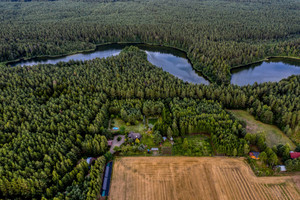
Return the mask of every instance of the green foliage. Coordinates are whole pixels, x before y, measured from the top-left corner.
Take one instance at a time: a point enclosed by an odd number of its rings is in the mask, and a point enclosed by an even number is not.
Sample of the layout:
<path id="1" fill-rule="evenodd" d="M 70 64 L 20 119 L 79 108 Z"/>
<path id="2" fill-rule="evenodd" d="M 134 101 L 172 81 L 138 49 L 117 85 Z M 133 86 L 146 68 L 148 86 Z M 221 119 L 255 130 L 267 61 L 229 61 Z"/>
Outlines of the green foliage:
<path id="1" fill-rule="evenodd" d="M 94 135 L 96 136 L 92 138 L 90 135 L 86 135 L 86 139 L 85 140 L 82 144 L 82 148 L 85 154 L 89 156 L 97 156 L 102 155 L 106 152 L 107 148 L 107 140 L 105 136 L 98 135 Z"/>
<path id="2" fill-rule="evenodd" d="M 158 139 L 156 134 L 154 134 L 154 136 L 147 134 L 143 134 L 141 139 L 141 143 L 145 145 L 147 148 L 148 149 L 149 149 L 156 146 L 158 144 L 157 142 L 158 140 L 156 139 Z M 160 135 L 161 141 L 162 139 Z"/>
<path id="3" fill-rule="evenodd" d="M 212 147 L 211 147 L 209 138 L 205 137 L 203 137 L 200 135 L 196 135 L 194 136 L 188 136 L 184 138 L 183 142 L 177 139 L 176 138 L 175 143 L 173 147 L 173 153 L 176 155 L 195 156 L 211 156 L 212 154 Z"/>
<path id="4" fill-rule="evenodd" d="M 274 173 L 274 169 L 273 171 L 272 167 L 267 167 L 264 163 L 263 165 L 259 165 L 257 161 L 249 157 L 248 156 L 247 161 L 256 175 L 259 176 L 272 176 Z"/>
<path id="5" fill-rule="evenodd" d="M 287 172 L 288 171 L 300 171 L 300 158 L 296 158 L 298 159 L 290 159 L 286 160 L 284 164 L 286 165 Z"/>
<path id="6" fill-rule="evenodd" d="M 98 199 L 96 198 L 100 195 L 99 192 L 101 190 L 102 184 L 103 173 L 105 169 L 106 160 L 104 156 L 100 156 L 95 162 L 90 171 L 90 179 L 91 179 L 89 183 L 87 195 L 86 200 L 91 200 Z"/>
<path id="7" fill-rule="evenodd" d="M 155 131 L 154 134 L 154 139 L 153 137 L 154 143 L 158 145 L 159 144 L 163 141 L 163 139 L 160 133 L 158 132 L 160 131 Z"/>

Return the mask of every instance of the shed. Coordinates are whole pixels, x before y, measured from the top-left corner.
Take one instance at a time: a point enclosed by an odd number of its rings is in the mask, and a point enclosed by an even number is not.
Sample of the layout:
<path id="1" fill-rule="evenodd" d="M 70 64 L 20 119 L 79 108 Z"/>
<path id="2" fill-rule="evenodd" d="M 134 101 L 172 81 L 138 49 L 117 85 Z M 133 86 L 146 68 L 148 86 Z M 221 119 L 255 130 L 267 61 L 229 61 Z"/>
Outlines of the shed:
<path id="1" fill-rule="evenodd" d="M 159 148 L 151 148 L 151 151 L 159 151 Z"/>
<path id="2" fill-rule="evenodd" d="M 164 136 L 163 139 L 164 141 L 168 138 Z"/>
<path id="3" fill-rule="evenodd" d="M 286 172 L 287 171 L 285 165 L 277 165 L 276 168 L 280 168 L 280 172 Z"/>
<path id="4" fill-rule="evenodd" d="M 139 133 L 130 132 L 128 135 L 128 137 L 134 140 L 139 139 L 141 138 L 141 134 Z"/>
<path id="5" fill-rule="evenodd" d="M 290 157 L 293 159 L 299 158 L 300 156 L 300 152 L 290 152 Z"/>

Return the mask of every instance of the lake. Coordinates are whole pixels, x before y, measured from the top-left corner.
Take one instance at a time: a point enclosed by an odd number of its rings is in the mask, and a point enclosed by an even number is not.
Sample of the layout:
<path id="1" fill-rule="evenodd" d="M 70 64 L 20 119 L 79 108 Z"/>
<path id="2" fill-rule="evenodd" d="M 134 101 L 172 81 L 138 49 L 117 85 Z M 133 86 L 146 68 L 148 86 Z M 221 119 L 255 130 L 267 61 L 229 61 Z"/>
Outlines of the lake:
<path id="1" fill-rule="evenodd" d="M 23 60 L 14 63 L 10 63 L 11 66 L 15 66 L 19 65 L 23 66 L 28 65 L 30 66 L 40 64 L 55 64 L 59 62 L 67 62 L 71 60 L 90 60 L 96 58 L 105 58 L 111 56 L 115 56 L 119 54 L 123 48 L 127 46 L 132 45 L 136 46 L 143 50 L 147 53 L 147 57 L 149 62 L 158 67 L 160 67 L 164 70 L 177 77 L 184 81 L 196 84 L 209 84 L 209 81 L 203 78 L 200 73 L 196 72 L 193 68 L 191 64 L 186 56 L 185 52 L 172 48 L 152 45 L 140 44 L 111 44 L 105 45 L 98 46 L 96 50 L 92 52 L 80 53 L 68 56 L 56 57 L 55 58 L 47 57 L 36 58 L 27 60 Z"/>
<path id="2" fill-rule="evenodd" d="M 96 58 L 104 58 L 118 55 L 124 47 L 131 45 L 136 46 L 147 53 L 147 58 L 149 62 L 158 67 L 160 67 L 164 70 L 186 82 L 197 84 L 204 84 L 208 85 L 209 81 L 202 77 L 200 73 L 194 70 L 187 57 L 185 52 L 173 48 L 154 45 L 140 44 L 129 44 L 111 44 L 98 46 L 96 50 L 94 51 L 59 57 L 47 57 L 35 58 L 27 60 L 23 60 L 9 64 L 12 66 L 23 65 L 50 64 L 55 64 L 59 62 L 67 62 L 71 60 L 90 60 Z M 285 58 L 270 58 L 268 61 L 260 62 L 230 70 L 232 74 L 231 83 L 237 85 L 242 86 L 250 84 L 268 82 L 277 82 L 292 75 L 296 75 L 300 74 L 300 60 Z"/>
<path id="3" fill-rule="evenodd" d="M 300 60 L 285 58 L 271 58 L 267 61 L 265 61 L 234 69 L 230 72 L 232 73 L 231 83 L 237 85 L 242 86 L 250 84 L 251 85 L 255 83 L 255 82 L 259 83 L 268 82 L 277 82 L 292 75 L 300 75 Z"/>

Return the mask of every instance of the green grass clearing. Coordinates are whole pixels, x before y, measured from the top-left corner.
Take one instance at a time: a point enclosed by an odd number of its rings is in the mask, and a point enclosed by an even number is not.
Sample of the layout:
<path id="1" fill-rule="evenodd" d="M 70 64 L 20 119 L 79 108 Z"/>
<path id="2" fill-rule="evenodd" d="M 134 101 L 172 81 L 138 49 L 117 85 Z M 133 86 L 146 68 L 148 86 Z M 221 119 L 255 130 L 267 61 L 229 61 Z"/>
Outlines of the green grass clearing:
<path id="1" fill-rule="evenodd" d="M 126 125 L 126 124 L 122 119 L 116 118 L 117 119 L 113 119 L 112 122 L 111 126 L 114 127 L 112 126 L 119 127 L 119 129 L 122 125 L 123 126 L 125 127 L 125 131 L 129 132 L 133 131 L 134 132 L 141 133 L 141 134 L 145 132 L 147 130 L 144 127 L 144 126 L 143 122 L 139 122 L 138 124 L 134 125 L 128 125 L 130 126 Z"/>
<path id="2" fill-rule="evenodd" d="M 273 125 L 266 124 L 262 122 L 257 120 L 250 114 L 246 111 L 242 110 L 228 110 L 232 113 L 238 118 L 246 122 L 247 125 L 246 128 L 247 133 L 252 133 L 254 134 L 260 132 L 264 132 L 266 136 L 266 140 L 267 146 L 271 148 L 275 145 L 283 144 L 284 146 L 287 142 L 290 145 L 291 149 L 295 149 L 295 145 L 277 126 Z"/>
<path id="3" fill-rule="evenodd" d="M 147 149 L 149 149 L 153 147 L 157 147 L 159 146 L 154 143 L 152 135 L 147 134 L 143 134 L 141 139 L 141 143 L 147 146 Z"/>
<path id="4" fill-rule="evenodd" d="M 169 140 L 167 140 L 163 142 L 162 146 L 165 147 L 172 147 L 172 145 Z"/>

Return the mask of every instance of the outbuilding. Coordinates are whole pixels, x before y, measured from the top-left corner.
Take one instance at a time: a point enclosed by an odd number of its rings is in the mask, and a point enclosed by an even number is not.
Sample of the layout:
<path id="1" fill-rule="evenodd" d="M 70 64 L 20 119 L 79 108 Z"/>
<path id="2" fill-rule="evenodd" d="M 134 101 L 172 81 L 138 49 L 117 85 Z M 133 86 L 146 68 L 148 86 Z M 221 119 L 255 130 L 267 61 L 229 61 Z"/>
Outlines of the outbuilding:
<path id="1" fill-rule="evenodd" d="M 295 152 L 291 151 L 290 153 L 290 157 L 293 159 L 299 158 L 300 156 L 300 152 Z"/>
<path id="2" fill-rule="evenodd" d="M 280 172 L 286 172 L 287 171 L 285 165 L 278 165 L 275 167 L 280 169 Z"/>

